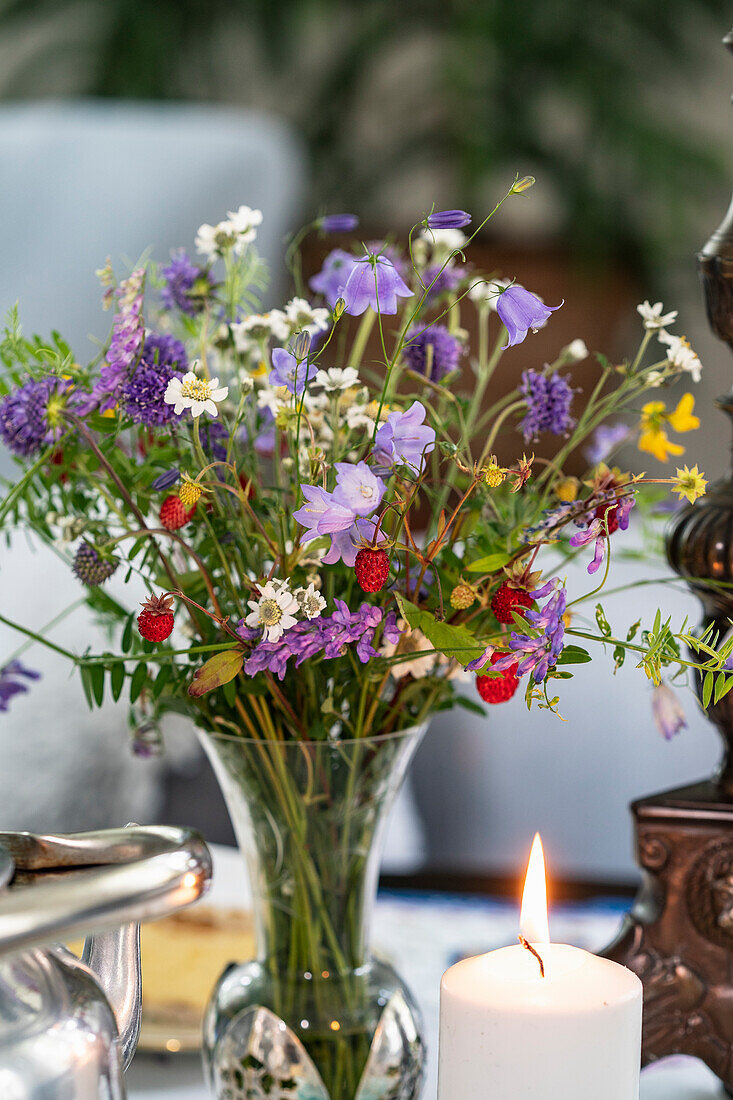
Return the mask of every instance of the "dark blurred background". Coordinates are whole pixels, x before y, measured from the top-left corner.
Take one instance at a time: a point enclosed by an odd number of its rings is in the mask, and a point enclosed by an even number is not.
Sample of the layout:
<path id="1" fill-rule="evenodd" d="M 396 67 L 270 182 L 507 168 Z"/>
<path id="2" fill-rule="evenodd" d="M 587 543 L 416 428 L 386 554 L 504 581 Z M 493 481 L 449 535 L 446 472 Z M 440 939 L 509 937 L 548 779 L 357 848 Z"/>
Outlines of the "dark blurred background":
<path id="1" fill-rule="evenodd" d="M 191 248 L 195 227 L 242 202 L 265 209 L 262 246 L 274 272 L 281 263 L 283 234 L 316 212 L 350 210 L 361 215 L 364 238 L 406 230 L 431 207 L 465 207 L 479 220 L 518 175 L 536 175 L 537 186 L 505 206 L 471 254 L 477 267 L 513 276 L 550 302 L 567 301 L 545 331 L 514 353 L 513 370 L 535 365 L 575 337 L 616 358 L 633 351 L 640 335 L 635 303 L 648 297 L 680 310 L 680 324 L 704 363 L 703 381 L 695 390 L 704 430 L 684 441 L 710 477 L 723 472 L 728 433 L 711 399 L 729 386 L 727 352 L 707 333 L 693 255 L 723 216 L 733 178 L 731 147 L 733 62 L 720 45 L 731 11 L 721 0 L 537 0 L 522 4 L 483 0 L 417 4 L 366 0 L 0 0 L 0 234 L 4 243 L 0 303 L 4 312 L 18 296 L 27 329 L 61 328 L 80 344 L 88 332 L 104 333 L 93 271 L 107 256 L 135 258 L 148 243 L 162 259 L 177 244 Z M 512 866 L 536 826 L 555 839 L 569 873 L 621 879 L 631 873 L 625 801 L 633 795 L 703 773 L 715 757 L 715 742 L 689 699 L 691 730 L 671 747 L 659 742 L 651 727 L 644 688 L 622 687 L 602 661 L 597 680 L 580 689 L 566 724 L 539 727 L 517 706 L 481 728 L 470 718 L 430 735 L 414 773 L 423 839 L 409 840 L 410 858 L 491 870 Z M 168 791 L 165 814 L 183 816 L 197 795 L 204 815 L 210 803 L 196 762 Z M 539 753 L 535 775 L 516 772 L 518 728 Z M 15 729 L 27 728 L 35 711 L 31 695 L 14 707 Z M 524 800 L 506 796 L 525 780 L 537 815 L 529 822 Z M 589 714 L 588 702 L 600 690 L 609 695 L 608 715 Z M 115 737 L 125 721 L 114 708 L 105 718 Z M 124 815 L 108 791 L 101 816 Z M 436 817 L 440 782 L 453 784 Z M 24 565 L 16 565 L 14 590 L 24 591 Z M 591 776 L 598 774 L 602 794 L 588 795 Z M 467 795 L 461 776 L 479 777 Z M 287 291 L 276 279 L 273 301 Z M 573 380 L 584 385 L 582 365 Z"/>

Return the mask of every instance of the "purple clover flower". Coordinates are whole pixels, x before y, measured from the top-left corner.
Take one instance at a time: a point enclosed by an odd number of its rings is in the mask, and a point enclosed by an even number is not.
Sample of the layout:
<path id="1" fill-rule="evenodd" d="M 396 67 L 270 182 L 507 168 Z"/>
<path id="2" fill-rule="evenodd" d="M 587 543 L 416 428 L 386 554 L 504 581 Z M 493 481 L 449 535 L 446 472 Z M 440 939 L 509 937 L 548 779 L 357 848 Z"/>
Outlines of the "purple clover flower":
<path id="1" fill-rule="evenodd" d="M 201 291 L 197 294 L 191 293 L 197 282 L 207 289 L 211 289 L 212 281 L 209 273 L 192 262 L 183 248 L 171 253 L 171 261 L 160 270 L 165 283 L 161 291 L 161 300 L 164 307 L 168 310 L 178 309 L 187 316 L 194 316 L 201 311 L 203 304 L 201 300 L 203 295 Z"/>
<path id="2" fill-rule="evenodd" d="M 569 384 L 568 379 L 557 374 L 546 375 L 540 371 L 529 370 L 522 373 L 522 382 L 518 390 L 525 396 L 528 410 L 519 427 L 526 442 L 537 439 L 540 432 L 547 431 L 557 435 L 565 435 L 576 422 L 570 415 L 570 408 L 575 391 Z"/>
<path id="3" fill-rule="evenodd" d="M 323 295 L 332 310 L 341 296 L 349 276 L 356 262 L 356 258 L 352 254 L 341 249 L 334 249 L 328 255 L 325 260 L 321 271 L 310 279 L 309 284 L 311 289 Z"/>
<path id="4" fill-rule="evenodd" d="M 402 357 L 409 368 L 435 382 L 439 382 L 448 374 L 458 369 L 460 358 L 463 352 L 463 347 L 460 341 L 450 333 L 447 327 L 442 325 L 434 325 L 420 330 L 415 329 L 408 333 Z"/>
<path id="5" fill-rule="evenodd" d="M 627 439 L 630 433 L 629 427 L 621 422 L 611 424 L 601 424 L 596 430 L 588 446 L 585 451 L 585 455 L 590 465 L 594 466 L 602 462 L 623 442 Z"/>
<path id="6" fill-rule="evenodd" d="M 406 411 L 389 413 L 385 423 L 380 426 L 376 434 L 373 455 L 376 464 L 379 468 L 390 470 L 396 465 L 407 465 L 415 472 L 420 473 L 426 457 L 434 448 L 436 435 L 434 429 L 424 423 L 426 416 L 426 408 L 416 400 Z"/>
<path id="7" fill-rule="evenodd" d="M 360 316 L 370 306 L 374 311 L 386 315 L 395 314 L 397 310 L 397 297 L 412 297 L 412 292 L 402 279 L 394 265 L 385 255 L 370 252 L 362 258 L 355 260 L 343 290 L 342 296 L 345 301 L 345 311 L 353 316 Z"/>
<path id="8" fill-rule="evenodd" d="M 149 427 L 158 427 L 169 423 L 175 419 L 172 406 L 163 402 L 168 382 L 174 377 L 182 377 L 188 366 L 185 348 L 181 341 L 168 334 L 147 333 L 140 359 L 132 373 L 124 379 L 120 392 L 120 399 L 126 412 L 134 422 L 143 424 Z"/>
<path id="9" fill-rule="evenodd" d="M 306 660 L 321 654 L 328 660 L 342 656 L 349 645 L 355 644 L 357 655 L 362 663 L 366 663 L 379 652 L 373 646 L 374 637 L 383 619 L 383 609 L 363 602 L 357 611 L 351 612 L 343 601 L 336 599 L 336 609 L 332 615 L 298 623 L 283 634 L 277 642 L 260 641 L 244 663 L 244 672 L 251 677 L 262 671 L 268 671 L 283 681 L 289 660 L 294 659 L 296 669 Z M 394 645 L 399 639 L 400 633 L 394 613 L 390 611 L 384 620 L 383 637 Z M 237 627 L 237 632 L 243 640 L 251 640 L 243 619 Z"/>
<path id="10" fill-rule="evenodd" d="M 29 457 L 41 451 L 43 447 L 60 439 L 64 429 L 61 414 L 68 401 L 71 384 L 68 380 L 53 377 L 39 380 L 28 379 L 25 383 L 8 393 L 0 402 L 0 438 L 14 454 L 24 457 Z"/>
<path id="11" fill-rule="evenodd" d="M 29 689 L 27 684 L 23 683 L 23 679 L 34 681 L 40 679 L 40 673 L 27 668 L 18 660 L 13 660 L 0 669 L 0 713 L 8 711 L 11 698 L 18 694 L 27 693 Z"/>
<path id="12" fill-rule="evenodd" d="M 385 483 L 376 476 L 363 460 L 355 464 L 339 462 L 335 463 L 337 478 L 333 499 L 351 510 L 354 517 L 370 515 L 380 503 L 385 491 Z"/>
<path id="13" fill-rule="evenodd" d="M 446 210 L 432 213 L 425 219 L 424 224 L 431 229 L 460 229 L 470 224 L 472 219 L 470 214 L 462 210 Z"/>
<path id="14" fill-rule="evenodd" d="M 359 219 L 357 215 L 347 213 L 326 215 L 320 219 L 318 224 L 320 229 L 325 232 L 341 233 L 352 231 L 358 227 L 359 223 Z"/>
<path id="15" fill-rule="evenodd" d="M 558 587 L 560 582 L 556 578 L 538 591 L 545 593 L 553 586 L 557 589 L 541 610 L 528 610 L 523 614 L 528 624 L 540 632 L 537 637 L 512 632 L 509 641 L 509 647 L 512 652 L 501 658 L 493 665 L 494 670 L 501 671 L 516 665 L 516 673 L 519 677 L 531 672 L 536 683 L 544 681 L 550 667 L 554 666 L 564 646 L 564 625 L 563 616 L 566 604 L 566 595 L 564 587 Z"/>
<path id="16" fill-rule="evenodd" d="M 504 349 L 523 342 L 529 330 L 535 330 L 543 327 L 553 311 L 559 309 L 563 303 L 556 307 L 547 307 L 540 298 L 519 285 L 513 284 L 506 288 L 496 299 L 495 308 L 508 333 L 508 342 Z"/>
<path id="17" fill-rule="evenodd" d="M 304 361 L 299 362 L 295 355 L 283 348 L 275 348 L 272 352 L 272 358 L 273 368 L 270 373 L 268 380 L 271 385 L 286 387 L 290 393 L 299 397 L 303 394 L 306 386 L 306 375 L 308 371 L 308 364 Z"/>

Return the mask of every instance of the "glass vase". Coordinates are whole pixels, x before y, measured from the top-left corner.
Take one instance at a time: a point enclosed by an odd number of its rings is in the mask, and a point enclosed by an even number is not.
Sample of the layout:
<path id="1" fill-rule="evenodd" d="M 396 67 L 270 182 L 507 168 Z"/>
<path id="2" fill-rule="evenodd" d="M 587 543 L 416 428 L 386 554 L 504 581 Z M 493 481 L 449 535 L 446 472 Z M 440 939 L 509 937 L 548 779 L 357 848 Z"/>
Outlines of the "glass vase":
<path id="1" fill-rule="evenodd" d="M 388 814 L 426 725 L 402 732 L 347 741 L 277 741 L 204 733 L 202 741 L 221 785 L 252 883 L 257 959 L 228 967 L 220 979 L 208 1007 L 204 1024 L 204 1056 L 210 1087 L 219 1100 L 415 1100 L 419 1096 L 425 1055 L 417 1010 L 408 991 L 390 964 L 370 954 L 369 935 L 378 877 L 382 837 Z"/>

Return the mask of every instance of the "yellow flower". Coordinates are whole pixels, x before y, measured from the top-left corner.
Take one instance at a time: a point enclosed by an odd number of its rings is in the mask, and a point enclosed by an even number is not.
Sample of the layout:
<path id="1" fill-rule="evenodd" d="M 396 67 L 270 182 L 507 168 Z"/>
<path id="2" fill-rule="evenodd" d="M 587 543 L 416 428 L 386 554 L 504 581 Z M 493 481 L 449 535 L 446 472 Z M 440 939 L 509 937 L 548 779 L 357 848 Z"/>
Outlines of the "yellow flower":
<path id="1" fill-rule="evenodd" d="M 639 450 L 651 454 L 662 462 L 668 461 L 670 455 L 680 455 L 684 453 L 685 448 L 669 440 L 666 430 L 667 425 L 679 433 L 697 429 L 700 424 L 699 418 L 693 414 L 694 398 L 691 393 L 686 393 L 680 400 L 675 410 L 667 412 L 665 405 L 662 401 L 649 402 L 643 406 L 640 424 Z"/>
<path id="2" fill-rule="evenodd" d="M 686 464 L 683 468 L 676 468 L 677 479 L 672 488 L 672 492 L 679 494 L 680 501 L 684 496 L 691 503 L 705 494 L 708 483 L 696 465 L 690 469 Z"/>
<path id="3" fill-rule="evenodd" d="M 554 487 L 554 491 L 556 495 L 561 501 L 569 503 L 574 502 L 577 498 L 579 486 L 578 479 L 574 477 L 565 477 L 556 483 Z"/>
<path id="4" fill-rule="evenodd" d="M 481 471 L 485 482 L 488 487 L 493 488 L 500 486 L 505 480 L 508 473 L 508 469 L 500 467 L 495 456 L 491 456 L 489 464 Z"/>

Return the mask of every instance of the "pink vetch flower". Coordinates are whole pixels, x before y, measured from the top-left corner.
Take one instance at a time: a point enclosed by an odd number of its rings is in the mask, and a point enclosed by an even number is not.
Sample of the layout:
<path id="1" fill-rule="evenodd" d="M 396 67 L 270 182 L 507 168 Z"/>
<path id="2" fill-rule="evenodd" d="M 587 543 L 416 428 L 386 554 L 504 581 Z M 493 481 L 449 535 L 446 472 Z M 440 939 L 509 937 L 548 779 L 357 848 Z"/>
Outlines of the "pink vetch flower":
<path id="1" fill-rule="evenodd" d="M 386 315 L 397 313 L 397 297 L 410 297 L 413 293 L 405 283 L 390 260 L 385 255 L 370 253 L 355 261 L 344 286 L 342 296 L 345 302 L 345 311 L 352 316 L 360 316 L 369 306 L 375 311 Z"/>
<path id="2" fill-rule="evenodd" d="M 604 515 L 600 516 L 596 514 L 583 530 L 572 536 L 569 540 L 569 544 L 574 547 L 586 546 L 595 540 L 594 557 L 587 567 L 587 572 L 592 575 L 598 570 L 604 559 L 606 544 L 609 534 L 617 529 L 628 530 L 630 513 L 635 503 L 635 498 L 630 495 L 620 498 L 616 504 L 611 501 L 602 503 L 599 508 L 604 509 Z"/>
<path id="3" fill-rule="evenodd" d="M 652 702 L 652 711 L 656 726 L 660 733 L 666 740 L 670 740 L 683 729 L 688 728 L 684 712 L 677 695 L 668 685 L 662 683 L 653 689 Z"/>
<path id="4" fill-rule="evenodd" d="M 496 299 L 496 310 L 508 333 L 508 342 L 503 349 L 513 346 L 524 341 L 530 329 L 534 331 L 544 326 L 552 312 L 560 308 L 565 303 L 561 302 L 557 307 L 549 307 L 536 295 L 516 283 L 506 288 Z"/>

